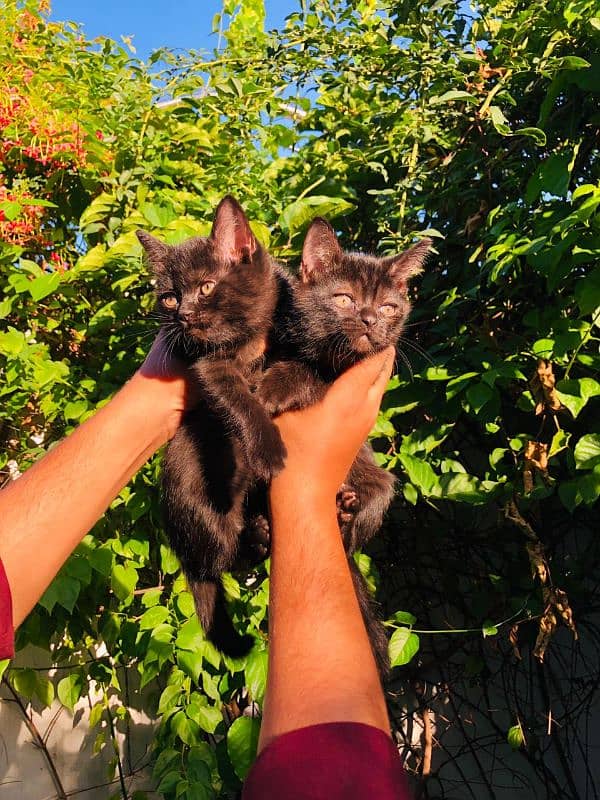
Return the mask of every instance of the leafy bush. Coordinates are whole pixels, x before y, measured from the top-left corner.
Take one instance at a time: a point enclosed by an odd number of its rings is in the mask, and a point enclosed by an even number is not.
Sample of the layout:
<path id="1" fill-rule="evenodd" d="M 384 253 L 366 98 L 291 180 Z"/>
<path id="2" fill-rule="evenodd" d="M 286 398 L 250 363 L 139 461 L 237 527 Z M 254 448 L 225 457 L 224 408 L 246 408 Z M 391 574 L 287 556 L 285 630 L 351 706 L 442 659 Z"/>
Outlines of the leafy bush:
<path id="1" fill-rule="evenodd" d="M 504 766 L 539 795 L 577 798 L 588 744 L 578 723 L 594 698 L 598 633 L 593 621 L 598 566 L 597 521 L 600 484 L 600 266 L 599 166 L 600 20 L 594 0 L 482 0 L 472 12 L 447 0 L 385 3 L 378 0 L 307 0 L 279 32 L 265 33 L 262 0 L 225 1 L 221 19 L 227 47 L 216 54 L 156 52 L 146 65 L 110 39 L 88 41 L 73 24 L 50 23 L 37 3 L 3 0 L 0 21 L 0 224 L 2 409 L 0 469 L 14 478 L 118 390 L 141 360 L 155 331 L 152 294 L 134 231 L 144 227 L 173 243 L 208 231 L 213 208 L 226 191 L 240 198 L 259 237 L 277 256 L 295 264 L 307 221 L 318 213 L 335 219 L 345 246 L 396 253 L 420 230 L 435 237 L 437 252 L 415 293 L 415 309 L 373 438 L 382 464 L 398 473 L 401 490 L 384 534 L 358 560 L 378 590 L 392 632 L 391 653 L 398 670 L 390 707 L 411 771 L 447 791 L 454 777 L 439 718 L 432 771 L 429 714 L 451 714 L 479 766 L 490 797 Z M 251 656 L 239 662 L 222 658 L 202 636 L 175 559 L 162 537 L 157 493 L 159 458 L 143 467 L 75 552 L 18 633 L 18 646 L 38 644 L 63 668 L 60 681 L 23 667 L 7 670 L 14 691 L 48 705 L 56 695 L 69 708 L 95 688 L 101 697 L 92 710 L 92 725 L 111 719 L 98 733 L 97 750 L 108 746 L 114 718 L 128 718 L 126 681 L 137 675 L 151 714 L 160 718 L 153 772 L 165 798 L 228 797 L 238 789 L 253 757 L 258 721 L 241 713 L 263 699 L 266 671 L 268 575 L 262 567 L 247 580 L 226 579 L 235 619 L 259 640 Z M 403 732 L 407 706 L 424 727 L 420 745 Z M 469 715 L 486 720 L 487 740 L 464 726 Z M 589 654 L 577 661 L 576 628 Z"/>

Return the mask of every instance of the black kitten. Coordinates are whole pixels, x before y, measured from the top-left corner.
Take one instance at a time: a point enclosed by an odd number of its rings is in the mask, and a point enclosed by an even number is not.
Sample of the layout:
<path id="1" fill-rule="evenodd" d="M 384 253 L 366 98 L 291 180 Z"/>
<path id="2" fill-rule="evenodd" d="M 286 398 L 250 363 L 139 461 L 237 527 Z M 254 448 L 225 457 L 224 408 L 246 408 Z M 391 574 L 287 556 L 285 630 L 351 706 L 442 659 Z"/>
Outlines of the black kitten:
<path id="1" fill-rule="evenodd" d="M 174 247 L 165 245 L 143 231 L 137 232 L 155 273 L 158 310 L 169 347 L 188 364 L 202 395 L 198 406 L 185 414 L 183 423 L 167 447 L 163 464 L 163 491 L 166 531 L 170 543 L 180 560 L 205 634 L 219 649 L 232 656 L 242 656 L 252 647 L 252 637 L 238 635 L 227 613 L 220 575 L 233 566 L 244 524 L 245 497 L 250 486 L 257 480 L 266 481 L 283 466 L 285 450 L 277 429 L 252 391 L 263 366 L 263 357 L 278 296 L 278 281 L 275 265 L 253 235 L 243 211 L 233 198 L 225 197 L 217 209 L 209 238 L 194 238 Z"/>
<path id="2" fill-rule="evenodd" d="M 332 227 L 325 220 L 317 218 L 309 227 L 303 249 L 300 277 L 293 285 L 293 301 L 283 319 L 279 359 L 264 374 L 259 390 L 262 403 L 271 415 L 306 407 L 321 398 L 330 382 L 357 361 L 398 341 L 410 309 L 407 293 L 408 280 L 420 272 L 432 242 L 426 238 L 399 256 L 380 258 L 342 251 Z M 364 443 L 338 495 L 338 518 L 358 598 L 380 672 L 385 675 L 389 668 L 387 638 L 384 627 L 374 614 L 373 602 L 352 555 L 377 532 L 393 496 L 394 480 L 392 475 L 375 464 L 370 444 Z"/>

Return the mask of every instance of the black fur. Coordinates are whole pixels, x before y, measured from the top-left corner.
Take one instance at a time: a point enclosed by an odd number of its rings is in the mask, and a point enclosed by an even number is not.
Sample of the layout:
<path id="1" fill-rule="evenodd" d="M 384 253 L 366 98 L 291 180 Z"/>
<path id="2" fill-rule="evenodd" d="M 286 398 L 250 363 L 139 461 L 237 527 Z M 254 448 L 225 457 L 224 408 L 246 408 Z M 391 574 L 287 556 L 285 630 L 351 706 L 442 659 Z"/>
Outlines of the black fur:
<path id="1" fill-rule="evenodd" d="M 263 374 L 258 393 L 266 410 L 272 415 L 303 408 L 319 400 L 334 379 L 357 361 L 398 341 L 410 309 L 407 293 L 408 280 L 420 272 L 432 241 L 426 238 L 399 256 L 383 258 L 341 251 L 333 228 L 324 220 L 316 218 L 310 227 L 304 244 L 300 277 L 293 284 L 293 301 L 285 306 L 278 322 L 280 335 L 274 363 Z M 375 613 L 374 603 L 352 556 L 378 531 L 394 494 L 394 477 L 375 464 L 370 444 L 364 443 L 338 495 L 338 518 L 358 599 L 380 672 L 384 677 L 389 669 L 386 632 Z"/>
<path id="2" fill-rule="evenodd" d="M 227 613 L 220 574 L 234 566 L 244 521 L 247 490 L 260 480 L 266 481 L 283 466 L 285 450 L 277 429 L 252 391 L 263 367 L 264 352 L 272 324 L 281 279 L 272 260 L 253 236 L 243 211 L 233 198 L 227 197 L 218 205 L 210 237 L 192 239 L 171 248 L 143 231 L 137 233 L 150 261 L 155 275 L 158 311 L 168 347 L 186 362 L 202 393 L 198 407 L 186 413 L 182 424 L 165 451 L 162 481 L 166 532 L 171 545 L 180 560 L 194 599 L 197 613 L 206 634 L 220 650 L 234 657 L 246 654 L 252 645 L 252 637 L 238 635 Z"/>

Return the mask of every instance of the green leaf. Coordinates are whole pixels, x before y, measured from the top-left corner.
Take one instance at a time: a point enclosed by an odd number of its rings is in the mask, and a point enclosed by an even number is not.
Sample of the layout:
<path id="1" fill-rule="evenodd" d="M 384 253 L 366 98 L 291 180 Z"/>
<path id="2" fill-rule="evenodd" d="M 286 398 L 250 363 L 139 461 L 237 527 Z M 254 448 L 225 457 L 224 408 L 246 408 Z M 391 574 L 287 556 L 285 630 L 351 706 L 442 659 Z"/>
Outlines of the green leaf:
<path id="1" fill-rule="evenodd" d="M 402 488 L 403 494 L 405 498 L 411 505 L 416 506 L 418 499 L 418 492 L 414 485 L 408 482 L 405 482 Z"/>
<path id="2" fill-rule="evenodd" d="M 483 382 L 480 382 L 475 384 L 471 384 L 466 391 L 466 396 L 473 411 L 478 414 L 482 409 L 496 394 L 495 390 Z"/>
<path id="3" fill-rule="evenodd" d="M 187 591 L 183 591 L 176 596 L 176 603 L 178 609 L 184 617 L 189 618 L 195 613 L 195 606 L 193 596 Z"/>
<path id="4" fill-rule="evenodd" d="M 532 351 L 534 355 L 539 356 L 546 359 L 550 359 L 552 355 L 555 342 L 551 339 L 544 338 L 538 340 L 534 343 L 532 347 Z"/>
<path id="5" fill-rule="evenodd" d="M 400 451 L 398 455 L 398 459 L 406 471 L 412 484 L 418 488 L 424 496 L 429 496 L 438 482 L 438 478 L 430 465 L 425 461 L 416 458 Z"/>
<path id="6" fill-rule="evenodd" d="M 89 725 L 91 729 L 98 725 L 102 718 L 105 708 L 104 704 L 101 700 L 92 706 L 90 713 L 89 720 Z"/>
<path id="7" fill-rule="evenodd" d="M 590 62 L 585 59 L 578 56 L 569 55 L 559 58 L 553 60 L 554 66 L 560 69 L 573 70 L 586 69 L 591 66 Z"/>
<path id="8" fill-rule="evenodd" d="M 81 671 L 71 673 L 59 681 L 57 688 L 58 697 L 62 704 L 72 711 L 75 705 L 81 696 L 84 688 L 84 680 Z"/>
<path id="9" fill-rule="evenodd" d="M 86 253 L 78 259 L 72 270 L 75 273 L 91 271 L 99 269 L 104 266 L 106 259 L 106 249 L 104 245 L 97 244 Z"/>
<path id="10" fill-rule="evenodd" d="M 202 647 L 205 640 L 205 635 L 196 616 L 194 616 L 185 622 L 180 629 L 176 641 L 176 647 L 185 650 L 194 651 Z"/>
<path id="11" fill-rule="evenodd" d="M 239 600 L 241 596 L 239 583 L 229 572 L 225 572 L 221 575 L 223 588 L 227 598 L 234 600 L 235 599 Z"/>
<path id="12" fill-rule="evenodd" d="M 512 132 L 507 120 L 502 111 L 498 106 L 492 106 L 489 107 L 488 113 L 493 125 L 497 132 L 505 136 L 511 136 Z"/>
<path id="13" fill-rule="evenodd" d="M 117 564 L 112 568 L 111 583 L 111 587 L 115 594 L 121 601 L 125 601 L 133 592 L 137 584 L 138 576 L 137 570 L 130 564 L 125 565 Z"/>
<path id="14" fill-rule="evenodd" d="M 63 415 L 66 421 L 73 420 L 78 420 L 88 409 L 88 404 L 86 400 L 77 400 L 65 404 L 63 411 Z"/>
<path id="15" fill-rule="evenodd" d="M 49 707 L 53 702 L 55 695 L 54 685 L 50 679 L 38 673 L 36 681 L 35 693 L 44 706 Z"/>
<path id="16" fill-rule="evenodd" d="M 180 704 L 178 702 L 181 696 L 182 690 L 181 685 L 168 685 L 161 694 L 158 706 L 158 713 L 162 714 L 166 711 Z"/>
<path id="17" fill-rule="evenodd" d="M 456 100 L 464 101 L 474 103 L 479 103 L 478 98 L 466 91 L 462 90 L 450 90 L 439 96 L 434 96 L 429 100 L 430 105 L 437 105 Z"/>
<path id="18" fill-rule="evenodd" d="M 153 767 L 152 773 L 154 778 L 159 778 L 165 773 L 169 771 L 173 766 L 177 765 L 181 758 L 181 754 L 176 750 L 172 748 L 166 748 L 160 751 Z"/>
<path id="19" fill-rule="evenodd" d="M 514 133 L 514 135 L 519 135 L 526 136 L 534 140 L 539 147 L 544 147 L 547 143 L 547 138 L 545 132 L 541 129 L 537 127 L 522 127 L 524 128 L 517 129 Z"/>
<path id="20" fill-rule="evenodd" d="M 380 577 L 376 567 L 370 556 L 362 552 L 358 551 L 353 554 L 353 558 L 367 586 L 368 590 L 371 594 L 375 594 L 376 592 Z"/>
<path id="21" fill-rule="evenodd" d="M 177 215 L 171 205 L 161 205 L 148 203 L 142 205 L 141 209 L 140 209 L 146 220 L 155 228 L 165 228 L 168 224 L 176 219 Z"/>
<path id="22" fill-rule="evenodd" d="M 446 473 L 440 477 L 439 484 L 439 497 L 457 502 L 462 502 L 474 505 L 478 505 L 487 502 L 498 485 L 492 482 L 483 483 L 473 476 L 463 473 Z"/>
<path id="23" fill-rule="evenodd" d="M 571 436 L 571 434 L 561 429 L 553 436 L 549 452 L 549 458 L 550 458 L 556 455 L 567 447 Z"/>
<path id="24" fill-rule="evenodd" d="M 546 160 L 541 163 L 527 184 L 525 196 L 527 202 L 532 203 L 537 199 L 541 192 L 545 192 L 553 196 L 565 197 L 568 191 L 572 166 L 573 153 L 569 150 L 564 152 L 552 154 Z"/>
<path id="25" fill-rule="evenodd" d="M 580 309 L 582 315 L 590 314 L 596 311 L 600 306 L 600 267 L 598 267 L 588 275 L 577 281 L 575 285 L 575 298 Z"/>
<path id="26" fill-rule="evenodd" d="M 36 690 L 37 682 L 37 678 L 35 670 L 27 668 L 25 669 L 15 669 L 11 671 L 10 676 L 11 682 L 15 690 L 29 700 L 32 698 Z"/>
<path id="27" fill-rule="evenodd" d="M 57 603 L 70 613 L 72 612 L 81 590 L 81 584 L 79 580 L 73 577 L 63 573 L 58 575 L 50 585 L 38 602 L 50 613 L 51 613 Z"/>
<path id="28" fill-rule="evenodd" d="M 41 300 L 56 290 L 61 281 L 61 273 L 57 272 L 53 272 L 36 278 L 32 281 L 28 282 L 27 288 L 33 300 L 37 302 Z"/>
<path id="29" fill-rule="evenodd" d="M 600 384 L 592 378 L 583 378 L 574 380 L 566 380 L 558 381 L 556 385 L 557 393 L 561 402 L 571 413 L 573 417 L 577 417 L 588 401 L 592 397 L 600 395 Z"/>
<path id="30" fill-rule="evenodd" d="M 380 414 L 379 414 L 373 427 L 369 435 L 372 438 L 386 437 L 391 439 L 397 434 L 393 424 L 387 419 Z"/>
<path id="31" fill-rule="evenodd" d="M 197 724 L 182 711 L 178 711 L 170 720 L 171 728 L 184 744 L 191 746 L 200 742 L 200 732 Z"/>
<path id="32" fill-rule="evenodd" d="M 391 618 L 391 620 L 399 624 L 411 626 L 416 623 L 416 617 L 409 612 L 403 611 L 397 611 Z"/>
<path id="33" fill-rule="evenodd" d="M 146 608 L 151 608 L 157 605 L 160 601 L 163 593 L 163 589 L 159 587 L 154 587 L 143 592 L 141 600 L 142 605 Z"/>
<path id="34" fill-rule="evenodd" d="M 525 741 L 522 729 L 520 723 L 508 729 L 507 738 L 508 743 L 512 749 L 517 750 L 526 743 Z"/>
<path id="35" fill-rule="evenodd" d="M 600 464 L 600 434 L 587 434 L 582 436 L 576 444 L 574 452 L 575 462 L 578 469 L 592 469 L 598 464 Z"/>
<path id="36" fill-rule="evenodd" d="M 163 623 L 169 618 L 170 614 L 169 610 L 163 606 L 153 606 L 146 611 L 142 616 L 139 622 L 139 626 L 141 630 L 152 629 Z"/>
<path id="37" fill-rule="evenodd" d="M 168 547 L 162 544 L 160 546 L 161 570 L 167 574 L 175 574 L 180 568 L 180 564 L 174 552 Z"/>
<path id="38" fill-rule="evenodd" d="M 268 667 L 268 652 L 254 647 L 246 659 L 245 668 L 245 677 L 246 685 L 250 693 L 253 700 L 262 703 L 264 697 L 266 686 Z"/>
<path id="39" fill-rule="evenodd" d="M 9 327 L 7 332 L 0 332 L 0 353 L 9 357 L 16 357 L 26 346 L 26 339 L 24 334 L 11 327 Z"/>
<path id="40" fill-rule="evenodd" d="M 200 728 L 208 733 L 213 734 L 218 726 L 224 720 L 220 710 L 214 706 L 190 704 L 187 709 L 188 716 L 196 722 Z"/>
<path id="41" fill-rule="evenodd" d="M 164 795 L 168 793 L 174 791 L 181 779 L 181 769 L 176 769 L 168 772 L 163 775 L 156 790 Z"/>
<path id="42" fill-rule="evenodd" d="M 484 638 L 494 636 L 498 634 L 498 628 L 491 623 L 485 622 L 482 627 L 482 634 Z"/>
<path id="43" fill-rule="evenodd" d="M 318 216 L 330 219 L 347 213 L 354 208 L 353 204 L 341 197 L 315 196 L 308 196 L 295 201 L 286 207 L 281 214 L 279 222 L 282 227 L 289 232 L 290 237 L 307 226 L 310 221 Z"/>
<path id="44" fill-rule="evenodd" d="M 256 756 L 260 726 L 259 720 L 243 716 L 236 719 L 227 732 L 227 751 L 236 774 L 240 780 L 244 780 Z"/>
<path id="45" fill-rule="evenodd" d="M 400 628 L 394 631 L 389 643 L 389 652 L 390 662 L 392 667 L 401 666 L 409 663 L 418 652 L 420 645 L 419 637 L 408 628 Z"/>

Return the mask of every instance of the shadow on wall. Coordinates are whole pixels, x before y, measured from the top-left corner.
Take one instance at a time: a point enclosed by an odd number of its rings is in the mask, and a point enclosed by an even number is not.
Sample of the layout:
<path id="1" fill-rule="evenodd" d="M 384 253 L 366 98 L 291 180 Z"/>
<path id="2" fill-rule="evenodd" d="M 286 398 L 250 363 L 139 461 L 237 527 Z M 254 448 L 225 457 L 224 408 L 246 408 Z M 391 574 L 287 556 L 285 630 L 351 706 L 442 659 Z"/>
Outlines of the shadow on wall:
<path id="1" fill-rule="evenodd" d="M 9 687 L 3 683 L 0 689 L 0 795 L 3 800 L 51 800 L 64 794 L 74 794 L 87 800 L 104 800 L 119 789 L 120 779 L 114 763 L 114 749 L 106 712 L 96 726 L 90 728 L 90 715 L 93 702 L 102 698 L 101 692 L 80 698 L 72 713 L 57 700 L 47 709 L 35 701 L 26 709 L 31 716 L 28 726 L 23 710 L 16 701 Z M 159 800 L 150 765 L 150 749 L 158 723 L 147 716 L 142 709 L 149 706 L 147 700 L 152 691 L 147 687 L 140 694 L 138 673 L 134 670 L 121 670 L 119 676 L 130 714 L 128 720 L 114 719 L 115 731 L 128 795 L 135 790 L 145 791 L 149 800 Z M 29 646 L 18 654 L 12 666 L 45 670 L 49 668 L 46 653 Z M 100 749 L 96 740 L 103 733 L 105 743 Z M 54 669 L 50 675 L 62 672 Z"/>

